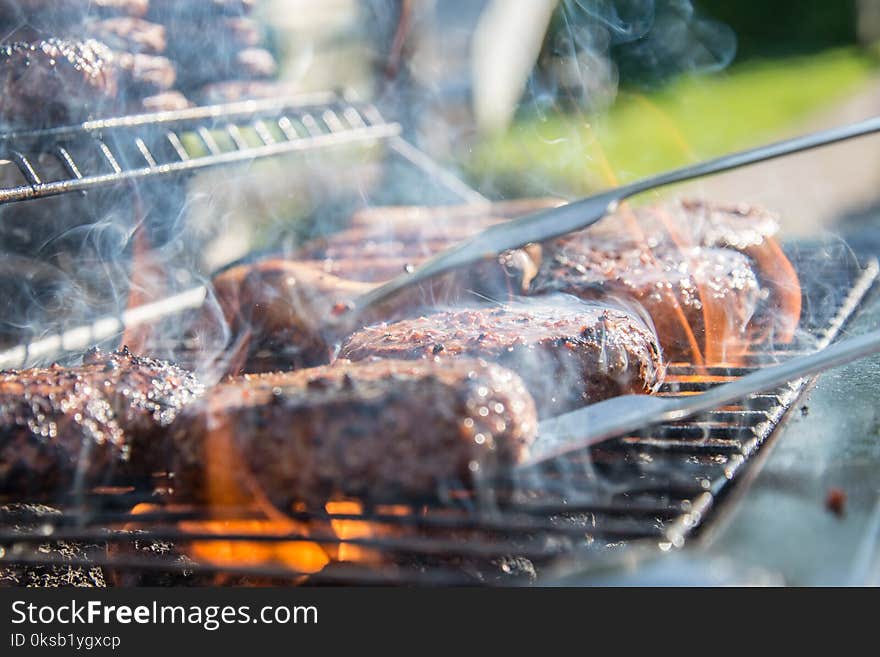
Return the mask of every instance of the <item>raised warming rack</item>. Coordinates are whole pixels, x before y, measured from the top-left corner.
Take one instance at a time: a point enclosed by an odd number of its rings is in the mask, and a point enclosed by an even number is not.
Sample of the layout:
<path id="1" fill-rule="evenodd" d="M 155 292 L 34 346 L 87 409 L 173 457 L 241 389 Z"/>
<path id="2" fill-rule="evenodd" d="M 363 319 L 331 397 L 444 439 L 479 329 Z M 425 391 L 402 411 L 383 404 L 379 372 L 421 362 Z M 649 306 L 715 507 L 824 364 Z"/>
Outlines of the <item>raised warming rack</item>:
<path id="1" fill-rule="evenodd" d="M 356 100 L 351 94 L 317 93 L 289 99 L 264 99 L 91 121 L 82 124 L 41 130 L 0 133 L 0 204 L 65 194 L 156 177 L 190 174 L 205 168 L 233 165 L 276 156 L 358 144 L 381 143 L 400 163 L 439 190 L 450 203 L 489 204 L 488 200 L 401 136 L 401 125 L 386 120 L 374 105 Z M 163 299 L 49 334 L 0 350 L 0 369 L 23 368 L 58 360 L 119 336 L 127 329 L 200 306 L 208 294 L 205 286 L 196 286 Z M 8 175 L 11 166 L 17 175 Z"/>
<path id="2" fill-rule="evenodd" d="M 491 584 L 522 583 L 569 573 L 625 555 L 678 548 L 700 526 L 794 406 L 810 381 L 804 379 L 690 420 L 668 424 L 566 457 L 514 481 L 486 481 L 480 497 L 451 483 L 440 499 L 415 503 L 411 500 L 374 500 L 350 507 L 294 512 L 289 517 L 310 527 L 308 534 L 282 530 L 257 536 L 234 529 L 219 533 L 179 523 L 215 519 L 205 508 L 164 507 L 152 490 L 99 491 L 85 499 L 73 500 L 56 515 L 47 516 L 34 509 L 2 507 L 0 518 L 0 578 L 26 572 L 52 576 L 78 568 L 98 567 L 115 582 L 132 584 L 243 583 L 266 582 L 428 584 L 483 583 Z M 663 395 L 692 393 L 765 364 L 826 346 L 836 338 L 878 277 L 877 261 L 859 265 L 842 249 L 833 254 L 825 247 L 795 248 L 790 255 L 801 275 L 805 300 L 801 339 L 789 346 L 759 345 L 737 366 L 715 365 L 702 372 L 685 363 L 672 364 Z M 195 541 L 201 546 L 270 543 L 292 546 L 315 542 L 330 551 L 359 549 L 357 560 L 331 564 L 313 575 L 280 563 L 220 565 L 180 558 Z M 263 517 L 256 509 L 225 509 L 227 515 L 238 520 Z M 151 510 L 131 513 L 138 502 L 152 502 Z M 77 555 L 51 546 L 79 545 Z"/>
<path id="3" fill-rule="evenodd" d="M 79 125 L 40 130 L 0 133 L 0 157 L 20 175 L 5 175 L 0 186 L 0 203 L 8 203 L 109 186 L 153 177 L 190 173 L 206 168 L 240 163 L 285 154 L 395 138 L 402 131 L 399 124 L 386 121 L 371 104 L 343 98 L 334 94 L 314 94 L 291 99 L 249 100 L 235 103 L 90 121 Z"/>

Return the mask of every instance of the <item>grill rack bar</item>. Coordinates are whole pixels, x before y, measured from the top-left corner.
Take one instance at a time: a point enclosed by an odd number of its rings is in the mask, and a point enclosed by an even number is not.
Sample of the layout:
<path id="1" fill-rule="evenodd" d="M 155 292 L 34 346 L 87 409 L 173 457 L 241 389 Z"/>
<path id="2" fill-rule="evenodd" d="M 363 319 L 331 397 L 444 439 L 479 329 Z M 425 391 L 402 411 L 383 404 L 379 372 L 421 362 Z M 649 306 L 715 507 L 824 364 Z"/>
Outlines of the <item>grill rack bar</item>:
<path id="1" fill-rule="evenodd" d="M 23 183 L 0 187 L 0 204 L 84 191 L 160 176 L 187 174 L 203 169 L 246 162 L 291 153 L 388 140 L 401 134 L 401 125 L 385 120 L 374 106 L 331 94 L 315 94 L 289 99 L 255 100 L 86 122 L 80 125 L 33 131 L 19 131 L 0 134 L 0 159 L 6 159 L 19 170 Z M 56 160 L 69 175 L 60 178 L 52 177 L 36 161 L 47 156 Z M 92 159 L 93 154 L 104 166 L 98 166 Z"/>

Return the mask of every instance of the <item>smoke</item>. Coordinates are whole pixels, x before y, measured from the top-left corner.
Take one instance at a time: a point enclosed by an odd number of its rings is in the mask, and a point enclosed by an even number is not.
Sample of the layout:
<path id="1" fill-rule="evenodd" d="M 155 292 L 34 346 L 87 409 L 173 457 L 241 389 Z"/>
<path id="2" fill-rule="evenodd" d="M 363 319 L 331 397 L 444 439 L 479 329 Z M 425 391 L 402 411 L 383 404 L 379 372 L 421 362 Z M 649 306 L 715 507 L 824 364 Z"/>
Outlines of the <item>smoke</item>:
<path id="1" fill-rule="evenodd" d="M 534 75 L 529 82 L 526 105 L 542 110 L 561 102 L 586 111 L 599 111 L 614 103 L 620 85 L 656 86 L 675 76 L 688 73 L 702 74 L 716 72 L 728 66 L 736 54 L 736 38 L 730 27 L 701 15 L 689 0 L 562 0 L 550 26 Z"/>
<path id="2" fill-rule="evenodd" d="M 145 128 L 134 135 L 112 129 L 96 131 L 82 139 L 21 137 L 26 132 L 149 111 L 174 110 L 199 99 L 206 85 L 252 76 L 269 76 L 275 68 L 269 53 L 259 48 L 263 30 L 252 14 L 253 0 L 211 0 L 207 2 L 173 2 L 169 0 L 74 0 L 62 2 L 0 0 L 3 102 L 0 106 L 0 127 L 18 134 L 8 145 L 28 158 L 41 182 L 50 183 L 80 177 L 106 176 L 182 159 L 161 128 L 154 131 Z M 192 199 L 188 177 L 161 177 L 33 200 L 0 205 L 0 310 L 0 361 L 3 367 L 45 363 L 94 344 L 115 348 L 126 309 L 204 287 L 209 279 L 200 250 L 204 240 L 188 217 Z M 122 338 L 158 356 L 177 356 L 185 337 L 184 321 L 179 318 L 150 330 L 126 331 Z M 0 160 L 0 183 L 5 189 L 29 186 L 16 161 Z M 221 335 L 199 340 L 209 358 L 224 338 L 222 326 L 215 328 Z M 70 170 L 54 147 L 63 144 L 77 170 Z M 104 36 L 110 48 L 88 38 Z M 183 147 L 194 154 L 195 137 Z M 219 178 L 214 184 L 221 188 L 230 178 Z M 195 293 L 179 298 L 198 299 Z"/>

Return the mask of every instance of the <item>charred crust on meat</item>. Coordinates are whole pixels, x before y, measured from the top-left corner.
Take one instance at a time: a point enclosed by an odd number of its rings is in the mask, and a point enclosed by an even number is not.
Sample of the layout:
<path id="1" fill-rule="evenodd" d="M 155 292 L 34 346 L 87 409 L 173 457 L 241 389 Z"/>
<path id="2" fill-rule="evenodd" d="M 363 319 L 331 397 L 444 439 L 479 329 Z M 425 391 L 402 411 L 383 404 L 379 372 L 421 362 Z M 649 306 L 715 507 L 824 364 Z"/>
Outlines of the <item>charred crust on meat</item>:
<path id="1" fill-rule="evenodd" d="M 659 386 L 665 369 L 655 334 L 632 314 L 584 302 L 569 296 L 559 296 L 511 302 L 499 307 L 452 310 L 363 328 L 350 336 L 341 346 L 340 357 L 357 361 L 374 358 L 445 359 L 476 357 L 494 361 L 517 372 L 526 382 L 542 414 L 551 415 L 591 402 L 620 394 L 652 392 Z"/>
<path id="2" fill-rule="evenodd" d="M 382 360 L 337 364 L 295 372 L 275 373 L 230 380 L 212 389 L 204 399 L 182 413 L 171 429 L 176 445 L 177 494 L 186 498 L 203 498 L 207 489 L 205 462 L 208 451 L 221 448 L 212 436 L 230 436 L 245 479 L 258 482 L 262 492 L 283 510 L 295 501 L 321 506 L 329 495 L 357 495 L 372 499 L 403 493 L 412 499 L 434 497 L 445 480 L 474 481 L 478 473 L 491 472 L 520 461 L 535 437 L 537 423 L 533 402 L 519 377 L 509 370 L 481 361 L 464 358 L 440 363 Z M 272 393 L 273 388 L 282 388 L 280 398 Z"/>
<path id="3" fill-rule="evenodd" d="M 140 476 L 167 462 L 166 428 L 183 407 L 201 395 L 202 386 L 191 373 L 164 361 L 136 356 L 125 350 L 104 354 L 96 350 L 85 355 L 83 365 L 67 368 L 63 367 L 0 372 L 0 495 L 52 496 L 71 492 L 74 484 L 90 487 L 107 483 L 120 474 Z"/>

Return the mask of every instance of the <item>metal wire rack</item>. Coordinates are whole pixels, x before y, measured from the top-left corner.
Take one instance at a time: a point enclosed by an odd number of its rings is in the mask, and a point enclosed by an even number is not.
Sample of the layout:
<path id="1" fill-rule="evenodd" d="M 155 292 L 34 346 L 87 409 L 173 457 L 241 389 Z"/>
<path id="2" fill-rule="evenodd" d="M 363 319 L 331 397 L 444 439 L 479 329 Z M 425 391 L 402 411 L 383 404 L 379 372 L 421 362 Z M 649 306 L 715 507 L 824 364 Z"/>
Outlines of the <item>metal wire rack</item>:
<path id="1" fill-rule="evenodd" d="M 0 189 L 0 204 L 93 189 L 148 178 L 190 173 L 203 169 L 245 162 L 291 153 L 390 139 L 400 134 L 401 125 L 384 119 L 373 105 L 331 94 L 315 94 L 291 99 L 250 100 L 235 103 L 90 121 L 79 125 L 32 131 L 0 133 L 0 157 L 15 167 L 19 175 Z"/>

